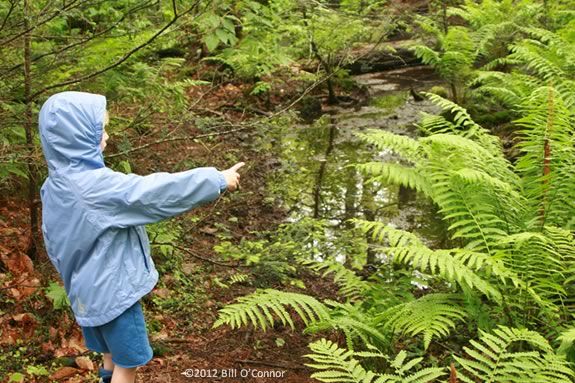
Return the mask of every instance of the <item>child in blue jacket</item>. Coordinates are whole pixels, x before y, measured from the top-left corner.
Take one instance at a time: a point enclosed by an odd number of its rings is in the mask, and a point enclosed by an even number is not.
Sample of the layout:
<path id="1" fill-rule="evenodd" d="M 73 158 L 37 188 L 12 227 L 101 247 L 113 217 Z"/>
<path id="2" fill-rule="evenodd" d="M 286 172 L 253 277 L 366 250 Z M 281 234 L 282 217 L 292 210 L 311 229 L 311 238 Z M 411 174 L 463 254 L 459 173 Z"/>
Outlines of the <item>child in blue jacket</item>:
<path id="1" fill-rule="evenodd" d="M 39 126 L 43 152 L 48 165 L 49 175 L 41 188 L 42 214 L 42 228 L 46 250 L 51 261 L 61 276 L 76 320 L 81 327 L 88 349 L 103 353 L 104 365 L 100 370 L 101 382 L 134 383 L 137 366 L 145 365 L 152 359 L 152 353 L 139 300 L 153 289 L 158 279 L 158 273 L 151 258 L 149 241 L 144 225 L 183 213 L 205 203 L 215 200 L 225 190 L 234 191 L 239 185 L 240 176 L 236 171 L 245 164 L 241 162 L 222 172 L 213 167 L 201 167 L 176 173 L 159 172 L 145 176 L 116 172 L 104 166 L 103 153 L 108 136 L 104 129 L 107 119 L 105 96 L 82 92 L 63 92 L 51 96 L 42 106 L 39 117 Z"/>

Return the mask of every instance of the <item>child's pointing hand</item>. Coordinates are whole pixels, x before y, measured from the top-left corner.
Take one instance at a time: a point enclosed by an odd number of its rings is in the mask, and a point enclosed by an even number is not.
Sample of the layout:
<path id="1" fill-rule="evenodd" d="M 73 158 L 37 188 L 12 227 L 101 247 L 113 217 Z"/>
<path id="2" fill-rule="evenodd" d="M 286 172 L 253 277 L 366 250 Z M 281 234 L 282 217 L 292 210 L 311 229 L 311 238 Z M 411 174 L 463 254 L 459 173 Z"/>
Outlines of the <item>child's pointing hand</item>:
<path id="1" fill-rule="evenodd" d="M 240 174 L 236 171 L 240 168 L 246 164 L 244 162 L 240 162 L 227 169 L 222 171 L 225 177 L 228 186 L 228 190 L 233 191 L 239 188 Z"/>

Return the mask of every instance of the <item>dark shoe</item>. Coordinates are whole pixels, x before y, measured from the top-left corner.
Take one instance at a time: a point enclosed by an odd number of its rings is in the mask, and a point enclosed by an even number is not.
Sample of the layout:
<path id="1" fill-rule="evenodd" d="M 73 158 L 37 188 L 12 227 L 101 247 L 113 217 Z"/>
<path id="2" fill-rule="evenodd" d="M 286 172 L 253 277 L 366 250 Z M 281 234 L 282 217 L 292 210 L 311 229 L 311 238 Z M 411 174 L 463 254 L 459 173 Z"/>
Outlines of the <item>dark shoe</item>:
<path id="1" fill-rule="evenodd" d="M 99 374 L 100 378 L 99 383 L 111 383 L 112 376 L 112 372 L 111 370 L 107 370 L 103 368 L 100 368 L 99 370 Z"/>

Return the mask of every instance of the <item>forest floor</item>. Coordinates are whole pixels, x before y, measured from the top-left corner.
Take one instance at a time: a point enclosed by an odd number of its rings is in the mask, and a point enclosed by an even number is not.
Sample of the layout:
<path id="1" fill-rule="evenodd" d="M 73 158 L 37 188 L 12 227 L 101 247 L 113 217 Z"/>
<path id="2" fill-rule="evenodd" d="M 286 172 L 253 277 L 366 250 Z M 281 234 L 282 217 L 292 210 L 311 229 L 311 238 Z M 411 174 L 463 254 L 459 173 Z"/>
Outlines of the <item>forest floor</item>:
<path id="1" fill-rule="evenodd" d="M 225 228 L 232 243 L 250 237 L 252 232 L 271 230 L 285 219 L 286 212 L 272 204 L 265 203 L 267 178 L 274 170 L 272 154 L 258 148 L 258 134 L 255 128 L 215 137 L 208 142 L 194 141 L 170 142 L 156 145 L 148 150 L 134 152 L 129 158 L 133 172 L 146 174 L 156 171 L 171 171 L 175 165 L 191 159 L 199 166 L 214 166 L 221 170 L 233 165 L 232 157 L 247 164 L 241 171 L 241 191 L 223 194 L 217 201 L 173 219 L 184 232 L 189 231 L 188 242 L 179 244 L 190 251 L 182 253 L 185 270 L 196 283 L 194 291 L 184 291 L 186 299 L 182 300 L 182 292 L 170 289 L 175 276 L 160 272 L 160 280 L 154 291 L 142 300 L 150 337 L 154 351 L 154 359 L 147 365 L 139 368 L 138 382 L 276 382 L 311 382 L 309 375 L 314 371 L 303 364 L 311 361 L 301 356 L 310 351 L 306 345 L 316 337 L 302 334 L 303 324 L 296 321 L 296 330 L 281 326 L 265 332 L 244 328 L 231 330 L 227 325 L 211 330 L 219 309 L 236 298 L 254 291 L 254 287 L 239 282 L 223 289 L 213 280 L 222 280 L 238 270 L 212 263 L 219 260 L 212 247 L 219 242 L 218 231 Z M 69 308 L 55 310 L 45 288 L 50 281 L 62 282 L 43 250 L 33 261 L 24 253 L 29 243 L 28 209 L 23 198 L 3 196 L 0 207 L 0 381 L 23 377 L 25 382 L 96 382 L 101 357 L 85 348 L 80 330 Z M 198 93 L 208 88 L 200 87 L 188 95 L 198 114 L 214 115 L 236 123 L 256 116 L 225 106 L 234 105 L 244 90 L 238 85 L 224 83 L 198 99 Z M 334 298 L 335 288 L 331 282 L 301 270 L 300 277 L 313 296 Z M 201 132 L 191 124 L 184 124 L 179 134 L 190 136 Z M 158 300 L 173 301 L 169 312 L 154 303 Z M 118 151 L 112 135 L 106 152 Z M 194 377 L 187 377 L 183 374 L 188 368 Z M 192 257 L 192 253 L 207 259 Z M 21 372 L 22 376 L 11 374 Z"/>

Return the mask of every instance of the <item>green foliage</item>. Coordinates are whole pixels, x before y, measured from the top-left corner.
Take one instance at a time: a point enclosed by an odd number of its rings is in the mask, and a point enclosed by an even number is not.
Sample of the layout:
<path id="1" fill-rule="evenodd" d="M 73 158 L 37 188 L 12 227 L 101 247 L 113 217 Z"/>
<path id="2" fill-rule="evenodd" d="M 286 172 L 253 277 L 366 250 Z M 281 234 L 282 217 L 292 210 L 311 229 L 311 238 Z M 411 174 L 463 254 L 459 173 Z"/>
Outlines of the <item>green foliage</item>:
<path id="1" fill-rule="evenodd" d="M 543 87 L 535 90 L 522 104 L 521 109 L 523 117 L 514 122 L 520 127 L 521 140 L 517 146 L 522 155 L 516 165 L 517 172 L 522 176 L 524 192 L 530 203 L 531 219 L 540 219 L 541 224 L 560 226 L 565 226 L 570 222 L 573 197 L 573 166 L 575 159 L 575 152 L 572 148 L 572 140 L 575 120 L 569 110 L 558 91 L 552 87 Z"/>
<path id="2" fill-rule="evenodd" d="M 218 318 L 212 327 L 215 328 L 225 324 L 229 325 L 233 328 L 238 328 L 244 325 L 250 324 L 265 331 L 270 327 L 273 327 L 277 320 L 272 313 L 285 325 L 289 324 L 292 329 L 296 327 L 286 307 L 291 307 L 306 325 L 314 321 L 327 318 L 329 314 L 326 306 L 312 297 L 302 294 L 285 292 L 269 289 L 257 289 L 255 293 L 237 299 L 237 303 L 230 304 L 220 310 Z"/>
<path id="3" fill-rule="evenodd" d="M 215 251 L 222 255 L 224 259 L 239 261 L 243 262 L 247 266 L 251 266 L 254 274 L 265 275 L 265 280 L 261 279 L 256 282 L 261 285 L 277 281 L 289 283 L 296 270 L 290 261 L 297 251 L 298 246 L 295 242 L 281 241 L 276 241 L 272 242 L 265 240 L 242 240 L 237 246 L 228 241 L 222 242 L 214 247 Z"/>
<path id="4" fill-rule="evenodd" d="M 371 100 L 371 104 L 377 107 L 385 110 L 391 112 L 396 108 L 404 104 L 406 100 L 407 94 L 404 92 L 395 93 L 378 97 L 376 97 Z"/>
<path id="5" fill-rule="evenodd" d="M 11 373 L 9 377 L 9 382 L 15 382 L 19 383 L 24 381 L 24 375 L 21 373 L 17 372 L 15 373 Z"/>
<path id="6" fill-rule="evenodd" d="M 575 329 L 572 328 L 564 332 L 557 338 L 561 342 L 557 352 L 560 355 L 564 355 L 567 360 L 572 363 L 575 361 Z"/>
<path id="7" fill-rule="evenodd" d="M 508 279 L 518 285 L 522 282 L 499 262 L 481 253 L 461 249 L 445 250 L 431 250 L 420 241 L 414 234 L 393 228 L 380 222 L 373 222 L 354 219 L 353 221 L 367 232 L 371 232 L 372 238 L 388 245 L 384 247 L 392 257 L 392 261 L 404 264 L 412 268 L 428 274 L 440 277 L 444 280 L 459 285 L 464 291 L 474 288 L 497 302 L 501 301 L 501 294 L 495 286 L 487 280 L 478 275 L 477 271 L 488 270 L 489 274 L 493 274 L 498 277 L 504 282 Z"/>
<path id="8" fill-rule="evenodd" d="M 53 305 L 54 309 L 58 310 L 64 308 L 69 307 L 70 303 L 66 293 L 65 288 L 54 282 L 50 282 L 48 287 L 46 289 L 46 295 L 51 301 Z"/>
<path id="9" fill-rule="evenodd" d="M 337 261 L 318 261 L 307 259 L 300 259 L 299 263 L 309 268 L 314 271 L 319 272 L 323 270 L 322 277 L 333 274 L 333 281 L 340 286 L 339 293 L 351 301 L 358 301 L 365 297 L 371 286 L 369 282 L 362 280 L 354 271 L 349 269 Z"/>
<path id="10" fill-rule="evenodd" d="M 421 59 L 423 63 L 431 66 L 444 78 L 448 81 L 451 87 L 451 97 L 455 102 L 459 102 L 463 101 L 464 86 L 466 82 L 472 79 L 474 75 L 474 70 L 473 65 L 477 55 L 472 38 L 466 28 L 460 27 L 452 27 L 444 34 L 432 28 L 437 33 L 438 41 L 440 47 L 439 51 L 434 50 L 426 45 L 414 45 L 412 49 L 417 57 Z M 421 18 L 422 25 L 431 21 Z"/>
<path id="11" fill-rule="evenodd" d="M 500 326 L 491 333 L 481 332 L 480 341 L 470 340 L 472 347 L 464 347 L 465 352 L 469 355 L 469 358 L 454 356 L 455 360 L 465 369 L 465 374 L 459 373 L 458 378 L 465 382 L 472 383 L 478 380 L 485 383 L 496 382 L 523 382 L 530 381 L 556 383 L 565 382 L 571 382 L 575 374 L 565 361 L 553 353 L 552 349 L 546 340 L 536 332 L 523 329 L 517 329 Z"/>
<path id="12" fill-rule="evenodd" d="M 306 365 L 322 371 L 313 373 L 310 377 L 325 382 L 390 383 L 425 383 L 446 374 L 442 368 L 427 368 L 416 371 L 414 370 L 424 358 L 415 358 L 406 362 L 407 352 L 401 351 L 389 364 L 390 373 L 381 374 L 365 369 L 355 357 L 356 356 L 367 358 L 387 358 L 373 346 L 369 347 L 370 351 L 356 352 L 339 348 L 337 344 L 325 339 L 321 339 L 308 345 L 314 353 L 305 355 L 316 363 L 306 363 Z"/>
<path id="13" fill-rule="evenodd" d="M 351 350 L 355 349 L 355 340 L 360 339 L 363 345 L 376 344 L 382 347 L 389 347 L 389 335 L 382 331 L 377 318 L 364 311 L 361 304 L 341 303 L 326 299 L 325 304 L 330 307 L 329 317 L 311 323 L 305 328 L 304 333 L 315 333 L 332 329 L 344 332 L 347 347 Z"/>
<path id="14" fill-rule="evenodd" d="M 161 255 L 167 258 L 167 257 L 171 256 L 174 251 L 174 246 L 181 234 L 181 230 L 180 226 L 168 221 L 161 221 L 157 223 L 148 225 L 147 224 L 146 228 L 153 251 L 158 250 Z"/>
<path id="15" fill-rule="evenodd" d="M 433 337 L 447 336 L 456 326 L 456 322 L 463 321 L 467 316 L 465 311 L 461 307 L 460 297 L 456 295 L 442 294 L 428 294 L 417 300 L 395 306 L 381 314 L 381 319 L 385 321 L 385 327 L 391 328 L 395 333 L 399 333 L 414 336 L 422 333 L 424 340 L 424 348 L 427 349 Z"/>

